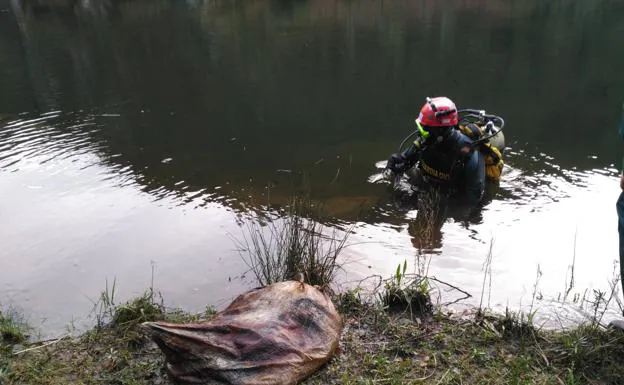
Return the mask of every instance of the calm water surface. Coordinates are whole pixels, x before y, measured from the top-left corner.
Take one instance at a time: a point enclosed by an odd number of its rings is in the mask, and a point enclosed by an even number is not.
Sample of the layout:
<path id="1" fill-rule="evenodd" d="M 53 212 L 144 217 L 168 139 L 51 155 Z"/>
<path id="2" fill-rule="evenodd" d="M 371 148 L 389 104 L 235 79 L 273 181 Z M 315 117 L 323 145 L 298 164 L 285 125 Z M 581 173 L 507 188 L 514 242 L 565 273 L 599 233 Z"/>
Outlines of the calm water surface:
<path id="1" fill-rule="evenodd" d="M 429 273 L 474 295 L 464 304 L 480 303 L 485 258 L 492 245 L 490 305 L 496 308 L 530 306 L 538 269 L 542 272 L 537 289 L 545 297 L 535 305 L 546 315 L 584 316 L 576 306 L 563 306 L 550 300 L 565 290 L 575 258 L 574 291 L 608 290 L 617 257 L 616 200 L 619 192 L 617 171 L 623 151 L 615 132 L 624 95 L 624 4 L 620 1 L 544 1 L 538 0 L 426 1 L 111 1 L 97 7 L 83 1 L 72 7 L 56 0 L 48 6 L 19 1 L 0 0 L 0 242 L 0 303 L 22 309 L 32 323 L 54 334 L 73 320 L 82 323 L 107 281 L 117 280 L 119 300 L 142 292 L 150 283 L 153 264 L 155 284 L 170 305 L 198 311 L 207 303 L 221 307 L 253 284 L 235 243 L 251 210 L 266 211 L 284 201 L 305 176 L 315 198 L 323 200 L 341 230 L 355 223 L 341 283 L 356 281 L 372 274 L 388 275 L 406 258 L 413 267 L 418 257 L 430 260 Z M 410 225 L 416 215 L 411 205 L 394 200 L 386 186 L 367 181 L 408 132 L 425 97 L 444 94 L 453 98 L 460 107 L 482 108 L 504 116 L 509 155 L 500 193 L 469 226 L 449 220 L 442 226 L 440 239 L 425 250 L 419 249 Z M 458 294 L 442 290 L 444 299 Z"/>

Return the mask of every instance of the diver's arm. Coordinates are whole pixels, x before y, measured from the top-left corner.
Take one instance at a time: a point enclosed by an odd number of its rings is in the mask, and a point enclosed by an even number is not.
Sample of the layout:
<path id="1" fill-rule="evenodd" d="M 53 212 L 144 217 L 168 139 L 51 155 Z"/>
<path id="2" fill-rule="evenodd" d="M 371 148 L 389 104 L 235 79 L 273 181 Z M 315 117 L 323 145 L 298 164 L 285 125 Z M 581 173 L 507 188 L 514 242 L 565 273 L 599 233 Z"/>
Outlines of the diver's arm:
<path id="1" fill-rule="evenodd" d="M 469 138 L 469 137 L 458 130 L 453 130 L 449 135 L 448 139 L 454 143 L 454 151 L 457 155 L 462 157 L 469 156 L 475 147 L 473 140 Z"/>
<path id="2" fill-rule="evenodd" d="M 414 141 L 406 150 L 401 153 L 401 157 L 406 161 L 407 167 L 405 168 L 409 168 L 416 164 L 420 158 L 421 152 L 422 152 L 422 148 L 420 144 Z"/>
<path id="3" fill-rule="evenodd" d="M 419 160 L 421 151 L 421 147 L 414 141 L 407 149 L 400 153 L 395 153 L 390 156 L 388 160 L 386 169 L 389 169 L 396 173 L 401 173 L 410 168 Z"/>

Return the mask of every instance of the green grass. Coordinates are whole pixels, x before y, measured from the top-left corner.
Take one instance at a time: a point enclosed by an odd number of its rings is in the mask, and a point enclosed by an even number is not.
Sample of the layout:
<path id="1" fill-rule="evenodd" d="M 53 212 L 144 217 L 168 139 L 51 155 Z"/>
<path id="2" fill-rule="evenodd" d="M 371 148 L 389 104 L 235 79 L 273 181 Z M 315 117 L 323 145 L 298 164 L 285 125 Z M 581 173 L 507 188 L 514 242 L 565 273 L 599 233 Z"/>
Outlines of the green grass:
<path id="1" fill-rule="evenodd" d="M 407 260 L 402 266 L 398 264 L 395 274 L 391 277 L 383 281 L 383 289 L 377 293 L 381 304 L 384 309 L 392 313 L 403 313 L 413 315 L 418 315 L 425 314 L 431 311 L 433 307 L 430 296 L 428 278 L 424 276 L 408 274 L 406 273 L 407 265 Z"/>
<path id="2" fill-rule="evenodd" d="M 4 311 L 0 310 L 0 343 L 7 345 L 11 345 L 25 342 L 27 338 L 28 327 L 18 314 L 18 313 L 10 309 Z"/>
<path id="3" fill-rule="evenodd" d="M 538 331 L 527 322 L 510 313 L 506 316 L 480 315 L 468 320 L 455 319 L 444 314 L 437 314 L 418 322 L 407 321 L 402 317 L 376 314 L 382 310 L 372 308 L 347 317 L 347 331 L 343 337 L 341 351 L 324 370 L 319 372 L 305 383 L 310 384 L 591 384 L 620 384 L 624 378 L 624 333 L 585 326 L 569 331 Z"/>
<path id="4" fill-rule="evenodd" d="M 190 314 L 179 309 L 169 309 L 164 306 L 161 297 L 151 288 L 141 295 L 122 304 L 115 304 L 115 285 L 102 291 L 100 299 L 94 306 L 98 323 L 94 328 L 81 336 L 31 344 L 19 350 L 9 349 L 4 345 L 0 352 L 0 384 L 114 384 L 138 385 L 143 384 L 168 384 L 164 369 L 164 358 L 161 352 L 149 338 L 141 326 L 141 322 L 158 320 L 181 323 L 202 321 L 211 318 L 216 312 L 210 307 L 200 314 Z"/>
<path id="5" fill-rule="evenodd" d="M 11 357 L 15 348 L 27 342 L 31 329 L 25 322 L 20 314 L 14 310 L 9 308 L 10 309 L 0 310 L 0 384 L 4 384 L 3 379 L 6 378 L 10 367 Z"/>
<path id="6" fill-rule="evenodd" d="M 440 309 L 413 314 L 393 311 L 380 300 L 370 303 L 362 300 L 361 290 L 356 288 L 336 296 L 334 300 L 346 323 L 338 352 L 331 361 L 303 383 L 308 384 L 562 384 L 621 384 L 624 379 L 624 333 L 616 330 L 607 330 L 593 323 L 566 331 L 547 331 L 534 328 L 531 318 L 509 311 L 502 316 L 481 311 L 468 318 L 456 318 Z M 139 324 L 145 320 L 162 320 L 181 323 L 208 319 L 215 313 L 211 307 L 200 314 L 189 314 L 177 309 L 166 309 L 151 290 L 122 304 L 102 308 L 112 318 L 107 324 L 101 325 L 78 337 L 49 342 L 47 346 L 35 344 L 22 347 L 23 352 L 5 349 L 0 351 L 0 384 L 170 384 L 163 369 L 164 357 Z M 111 299 L 110 291 L 102 297 Z"/>

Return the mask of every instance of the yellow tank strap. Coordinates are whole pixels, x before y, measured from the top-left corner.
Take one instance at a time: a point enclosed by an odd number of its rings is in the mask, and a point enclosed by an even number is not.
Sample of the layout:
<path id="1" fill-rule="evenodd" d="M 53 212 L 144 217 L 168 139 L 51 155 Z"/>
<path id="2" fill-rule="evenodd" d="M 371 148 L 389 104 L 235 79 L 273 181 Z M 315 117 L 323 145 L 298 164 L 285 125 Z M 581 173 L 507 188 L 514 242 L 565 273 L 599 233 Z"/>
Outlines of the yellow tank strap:
<path id="1" fill-rule="evenodd" d="M 488 153 L 484 153 L 485 156 L 486 172 L 487 177 L 495 181 L 499 181 L 501 176 L 504 163 L 500 150 L 488 143 L 486 143 L 481 147 Z"/>
<path id="2" fill-rule="evenodd" d="M 492 160 L 495 162 L 502 161 L 502 155 L 499 149 L 493 146 L 489 143 L 484 143 L 482 147 L 486 149 L 485 152 L 488 152 L 484 155 L 489 156 L 494 159 Z"/>
<path id="3" fill-rule="evenodd" d="M 474 123 L 470 123 L 466 125 L 460 124 L 458 127 L 461 132 L 470 138 L 474 140 L 476 140 L 480 139 L 483 135 L 483 128 L 478 125 L 479 124 Z"/>

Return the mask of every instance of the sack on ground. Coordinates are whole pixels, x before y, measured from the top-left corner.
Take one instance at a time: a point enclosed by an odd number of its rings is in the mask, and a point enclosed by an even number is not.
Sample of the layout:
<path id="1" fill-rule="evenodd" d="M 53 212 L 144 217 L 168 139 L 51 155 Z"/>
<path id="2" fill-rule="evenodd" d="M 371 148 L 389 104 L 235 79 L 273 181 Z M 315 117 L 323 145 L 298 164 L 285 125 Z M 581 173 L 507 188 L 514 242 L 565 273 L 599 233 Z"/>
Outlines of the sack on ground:
<path id="1" fill-rule="evenodd" d="M 198 323 L 176 324 L 160 322 L 152 322 L 143 324 L 151 331 L 152 338 L 165 355 L 167 371 L 172 380 L 179 384 L 216 384 L 267 385 L 272 384 L 289 385 L 297 383 L 314 372 L 331 358 L 337 348 L 342 326 L 341 319 L 329 297 L 310 285 L 294 281 L 285 281 L 250 291 L 238 297 L 223 311 L 217 314 L 210 321 Z"/>

